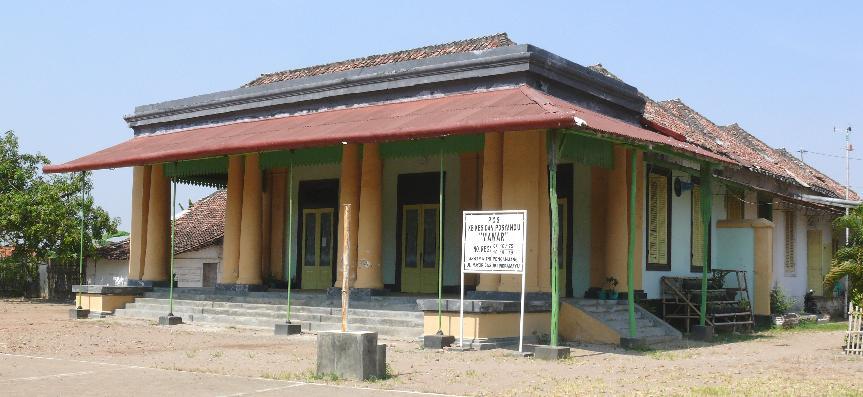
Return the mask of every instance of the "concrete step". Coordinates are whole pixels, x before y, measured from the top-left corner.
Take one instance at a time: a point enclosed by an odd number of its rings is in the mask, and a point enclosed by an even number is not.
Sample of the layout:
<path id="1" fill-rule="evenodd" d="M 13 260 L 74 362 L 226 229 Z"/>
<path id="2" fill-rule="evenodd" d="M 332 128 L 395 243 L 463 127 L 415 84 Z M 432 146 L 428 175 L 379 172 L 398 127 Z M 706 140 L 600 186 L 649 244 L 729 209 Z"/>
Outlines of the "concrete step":
<path id="1" fill-rule="evenodd" d="M 211 314 L 205 314 L 186 312 L 181 308 L 175 307 L 174 314 L 180 316 L 187 323 L 209 323 L 213 324 L 272 328 L 274 324 L 284 322 L 284 317 L 254 317 Z M 422 335 L 422 324 L 411 326 L 404 326 L 392 325 L 387 320 L 357 317 L 350 317 L 351 329 L 359 329 L 377 332 L 383 336 L 407 338 L 416 338 Z M 116 317 L 137 318 L 155 320 L 166 314 L 167 310 L 118 309 L 114 312 Z M 316 332 L 326 330 L 335 330 L 340 329 L 341 321 L 324 323 L 316 321 L 305 321 L 298 319 L 291 320 L 302 324 L 302 329 L 308 332 Z"/>
<path id="2" fill-rule="evenodd" d="M 612 328 L 620 330 L 629 330 L 629 323 L 628 319 L 619 319 L 611 320 L 601 317 L 598 318 L 607 325 Z M 651 320 L 644 318 L 636 318 L 636 325 L 638 328 L 655 327 L 655 323 Z"/>
<path id="3" fill-rule="evenodd" d="M 258 313 L 262 315 L 273 314 L 278 315 L 286 313 L 287 305 L 272 305 L 214 302 L 204 302 L 180 300 L 174 300 L 174 309 L 182 308 L 187 311 L 194 313 L 226 314 L 231 315 L 243 315 L 247 312 Z M 352 308 L 348 310 L 350 316 L 368 317 L 389 318 L 421 321 L 423 316 L 422 312 L 397 310 L 379 310 Z M 291 313 L 327 316 L 341 315 L 341 308 L 306 306 L 292 306 Z M 134 309 L 138 308 L 147 310 L 158 308 L 166 308 L 170 305 L 168 299 L 140 298 L 134 302 L 127 304 L 126 309 Z"/>

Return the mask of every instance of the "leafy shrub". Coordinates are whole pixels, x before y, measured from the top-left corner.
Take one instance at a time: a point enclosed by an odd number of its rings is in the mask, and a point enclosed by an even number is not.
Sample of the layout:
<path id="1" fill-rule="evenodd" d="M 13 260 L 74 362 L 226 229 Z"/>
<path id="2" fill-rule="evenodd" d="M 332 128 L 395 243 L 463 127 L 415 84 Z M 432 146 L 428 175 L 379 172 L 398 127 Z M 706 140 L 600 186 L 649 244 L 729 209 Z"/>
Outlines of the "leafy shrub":
<path id="1" fill-rule="evenodd" d="M 782 315 L 786 314 L 795 303 L 795 299 L 792 298 L 786 295 L 782 288 L 778 286 L 774 286 L 770 293 L 770 303 L 771 313 L 775 315 Z"/>

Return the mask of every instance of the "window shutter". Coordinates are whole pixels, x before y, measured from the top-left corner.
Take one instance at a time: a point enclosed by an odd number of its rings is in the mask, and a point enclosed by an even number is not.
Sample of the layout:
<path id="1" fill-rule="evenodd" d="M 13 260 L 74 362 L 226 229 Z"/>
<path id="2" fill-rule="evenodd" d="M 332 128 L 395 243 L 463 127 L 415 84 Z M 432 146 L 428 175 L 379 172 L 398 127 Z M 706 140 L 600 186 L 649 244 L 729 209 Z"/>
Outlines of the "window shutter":
<path id="1" fill-rule="evenodd" d="M 665 265 L 669 264 L 668 255 L 668 196 L 669 176 L 650 172 L 648 179 L 648 263 L 656 265 Z"/>
<path id="2" fill-rule="evenodd" d="M 699 268 L 703 266 L 704 252 L 704 224 L 701 211 L 701 199 L 700 186 L 694 186 L 691 192 L 692 198 L 691 202 L 692 204 L 691 213 L 692 218 L 691 247 L 691 266 Z"/>
<path id="3" fill-rule="evenodd" d="M 795 249 L 795 229 L 794 214 L 792 210 L 788 210 L 785 214 L 785 274 L 792 275 L 796 273 Z"/>

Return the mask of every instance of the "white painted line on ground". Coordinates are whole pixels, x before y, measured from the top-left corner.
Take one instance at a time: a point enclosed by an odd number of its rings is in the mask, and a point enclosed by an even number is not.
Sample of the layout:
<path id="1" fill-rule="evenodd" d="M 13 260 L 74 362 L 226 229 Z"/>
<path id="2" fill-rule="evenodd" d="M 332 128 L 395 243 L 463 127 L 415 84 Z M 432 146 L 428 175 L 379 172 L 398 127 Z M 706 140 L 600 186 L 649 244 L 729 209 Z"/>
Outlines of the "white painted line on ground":
<path id="1" fill-rule="evenodd" d="M 250 392 L 241 392 L 233 394 L 222 396 L 220 397 L 236 397 L 249 395 L 256 394 L 273 391 L 282 390 L 286 389 L 306 385 L 302 383 L 296 383 L 290 385 L 279 387 L 255 390 Z"/>
<path id="2" fill-rule="evenodd" d="M 413 395 L 420 395 L 442 397 L 463 397 L 458 395 L 404 390 L 375 388 L 367 387 L 304 382 L 273 379 L 258 377 L 248 377 L 236 375 L 202 372 L 197 372 L 184 370 L 149 367 L 131 365 L 112 363 L 80 360 L 18 354 L 0 352 L 0 356 L 47 360 L 100 365 L 118 367 L 118 369 L 131 369 L 152 370 L 201 375 L 206 375 L 248 380 L 254 380 L 285 383 L 290 383 L 286 388 L 303 385 L 328 387 L 355 390 L 380 391 L 394 393 Z M 264 391 L 256 391 L 259 393 Z"/>

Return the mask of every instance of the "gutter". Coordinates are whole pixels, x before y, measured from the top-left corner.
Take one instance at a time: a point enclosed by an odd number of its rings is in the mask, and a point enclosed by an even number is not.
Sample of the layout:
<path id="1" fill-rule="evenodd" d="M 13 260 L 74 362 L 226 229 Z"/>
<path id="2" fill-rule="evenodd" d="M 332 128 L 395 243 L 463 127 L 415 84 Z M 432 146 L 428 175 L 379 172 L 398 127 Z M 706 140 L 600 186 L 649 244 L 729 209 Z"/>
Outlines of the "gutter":
<path id="1" fill-rule="evenodd" d="M 809 195 L 804 194 L 800 195 L 800 199 L 804 201 L 818 204 L 822 204 L 827 205 L 844 208 L 855 208 L 863 204 L 863 201 L 855 200 L 850 200 L 835 198 L 821 196 Z"/>

